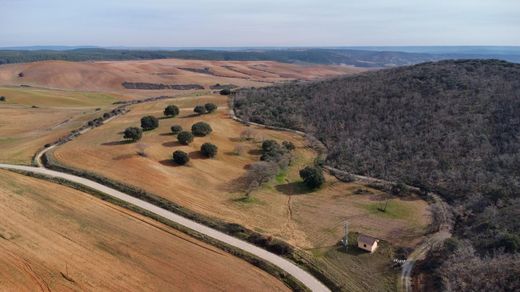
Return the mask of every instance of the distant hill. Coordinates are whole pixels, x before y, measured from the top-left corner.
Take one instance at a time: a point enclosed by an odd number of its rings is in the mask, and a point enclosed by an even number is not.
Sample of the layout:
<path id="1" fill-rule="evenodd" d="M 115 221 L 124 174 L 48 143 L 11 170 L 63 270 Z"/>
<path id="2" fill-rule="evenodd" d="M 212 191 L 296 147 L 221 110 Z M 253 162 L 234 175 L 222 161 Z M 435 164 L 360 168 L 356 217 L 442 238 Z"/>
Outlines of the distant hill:
<path id="1" fill-rule="evenodd" d="M 145 50 L 89 48 L 66 49 L 69 48 L 56 46 L 43 49 L 36 47 L 30 47 L 25 49 L 17 48 L 9 50 L 0 49 L 0 64 L 18 63 L 51 60 L 81 61 L 110 60 L 132 60 L 173 58 L 198 60 L 275 61 L 290 63 L 344 64 L 360 67 L 391 67 L 415 64 L 423 62 L 447 59 L 458 59 L 479 58 L 483 59 L 496 58 L 514 62 L 520 62 L 520 50 L 514 48 L 506 51 L 492 51 L 481 49 L 458 51 L 454 49 L 440 53 L 439 49 L 422 49 L 418 52 L 412 52 L 396 51 L 390 47 L 357 49 L 351 48 L 323 49 L 315 48 L 261 49 L 238 49 L 220 50 L 216 49 L 162 50 L 155 50 L 149 49 Z M 403 47 L 403 51 L 411 49 Z"/>
<path id="2" fill-rule="evenodd" d="M 520 225 L 516 219 L 520 217 L 520 65 L 496 60 L 466 60 L 462 61 L 444 61 L 370 72 L 352 76 L 316 82 L 240 90 L 236 97 L 236 112 L 244 119 L 269 125 L 305 130 L 313 134 L 326 144 L 329 150 L 327 163 L 343 170 L 410 184 L 438 192 L 457 208 L 458 218 L 456 232 L 459 239 L 470 239 L 472 244 L 481 255 L 497 251 L 518 254 L 520 250 Z M 482 265 L 480 271 L 488 272 L 486 265 L 498 265 L 499 260 L 474 260 Z M 450 253 L 445 251 L 438 254 L 446 260 Z M 515 266 L 520 266 L 520 256 L 515 256 Z M 473 258 L 470 250 L 465 254 Z"/>

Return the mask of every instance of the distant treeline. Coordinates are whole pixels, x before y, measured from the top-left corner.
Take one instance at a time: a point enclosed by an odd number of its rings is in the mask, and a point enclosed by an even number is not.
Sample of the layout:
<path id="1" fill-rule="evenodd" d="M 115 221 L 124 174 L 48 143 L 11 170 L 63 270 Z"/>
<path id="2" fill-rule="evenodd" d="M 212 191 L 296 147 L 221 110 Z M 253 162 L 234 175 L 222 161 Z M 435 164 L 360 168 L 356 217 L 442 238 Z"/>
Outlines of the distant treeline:
<path id="1" fill-rule="evenodd" d="M 235 107 L 239 116 L 250 121 L 271 125 L 304 130 L 317 136 L 329 149 L 327 163 L 343 170 L 410 184 L 440 193 L 454 206 L 457 212 L 456 237 L 445 250 L 437 253 L 438 259 L 432 266 L 447 287 L 468 284 L 467 290 L 510 291 L 520 288 L 520 283 L 516 278 L 520 269 L 520 159 L 520 65 L 496 60 L 466 60 L 462 61 L 445 61 L 377 71 L 325 81 L 241 90 L 237 93 Z M 450 276 L 450 268 L 461 253 L 476 264 L 467 273 L 455 275 L 466 282 L 462 283 Z M 489 282 L 487 287 L 482 281 L 498 278 L 487 269 L 487 265 L 495 265 L 507 283 Z M 508 269 L 497 260 L 502 252 L 517 254 L 506 265 L 515 265 L 516 269 Z M 465 239 L 471 239 L 471 244 L 461 242 Z"/>
<path id="2" fill-rule="evenodd" d="M 198 60 L 249 61 L 276 61 L 290 63 L 300 62 L 322 64 L 343 64 L 361 67 L 383 67 L 409 65 L 422 62 L 446 59 L 475 58 L 488 58 L 489 54 L 485 56 L 461 54 L 437 54 L 415 53 L 345 49 L 278 49 L 231 51 L 205 50 L 181 50 L 173 51 L 104 49 L 98 48 L 84 48 L 63 51 L 49 50 L 0 50 L 0 64 L 18 63 L 51 60 L 82 61 L 117 60 L 140 60 L 173 58 Z M 499 57 L 510 61 L 520 62 L 520 55 L 501 56 Z"/>

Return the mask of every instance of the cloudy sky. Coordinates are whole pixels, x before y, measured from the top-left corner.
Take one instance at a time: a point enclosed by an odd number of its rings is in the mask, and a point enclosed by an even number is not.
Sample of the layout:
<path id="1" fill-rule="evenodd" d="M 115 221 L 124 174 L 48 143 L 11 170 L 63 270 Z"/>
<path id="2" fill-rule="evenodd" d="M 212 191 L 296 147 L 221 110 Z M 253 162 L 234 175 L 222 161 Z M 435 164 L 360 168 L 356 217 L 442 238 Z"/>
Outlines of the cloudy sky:
<path id="1" fill-rule="evenodd" d="M 225 0 L 221 1 L 199 0 L 180 1 L 166 0 L 0 0 L 0 46 L 57 45 L 144 46 L 186 47 L 265 46 L 341 46 L 364 45 L 520 45 L 520 0 L 284 0 Z"/>

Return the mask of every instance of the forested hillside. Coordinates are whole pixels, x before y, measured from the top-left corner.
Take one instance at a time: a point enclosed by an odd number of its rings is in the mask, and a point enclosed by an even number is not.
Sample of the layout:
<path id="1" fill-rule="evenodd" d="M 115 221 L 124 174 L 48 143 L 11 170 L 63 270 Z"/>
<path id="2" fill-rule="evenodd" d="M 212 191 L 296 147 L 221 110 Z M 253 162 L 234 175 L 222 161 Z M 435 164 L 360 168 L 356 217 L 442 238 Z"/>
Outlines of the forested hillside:
<path id="1" fill-rule="evenodd" d="M 456 231 L 458 240 L 469 239 L 481 257 L 488 253 L 518 253 L 520 249 L 520 231 L 517 221 L 512 219 L 520 216 L 520 65 L 494 60 L 463 60 L 430 63 L 366 73 L 355 76 L 303 84 L 294 84 L 265 88 L 243 90 L 237 93 L 235 107 L 239 116 L 255 122 L 304 130 L 313 134 L 326 144 L 329 150 L 327 164 L 352 172 L 406 183 L 438 192 L 456 207 L 458 218 Z M 448 265 L 440 266 L 441 260 L 446 260 L 450 252 L 445 252 L 435 268 L 447 275 Z M 520 261 L 518 256 L 509 259 L 518 267 L 507 270 L 518 272 Z M 482 259 L 482 269 L 491 262 L 492 258 Z M 445 285 L 458 285 L 445 276 Z M 480 272 L 473 269 L 471 273 L 476 275 Z M 494 260 L 493 265 L 499 265 L 500 261 Z"/>

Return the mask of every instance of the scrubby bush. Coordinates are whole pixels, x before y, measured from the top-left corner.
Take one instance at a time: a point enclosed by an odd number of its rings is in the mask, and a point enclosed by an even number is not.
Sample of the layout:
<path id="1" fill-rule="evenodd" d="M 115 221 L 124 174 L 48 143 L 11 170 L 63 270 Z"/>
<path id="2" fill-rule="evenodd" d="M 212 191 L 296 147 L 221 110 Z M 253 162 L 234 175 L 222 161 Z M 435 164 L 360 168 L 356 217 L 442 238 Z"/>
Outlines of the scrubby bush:
<path id="1" fill-rule="evenodd" d="M 262 144 L 262 154 L 260 160 L 264 161 L 275 162 L 280 169 L 284 169 L 290 165 L 292 160 L 292 154 L 286 148 L 281 146 L 277 141 L 273 140 L 265 140 Z"/>
<path id="2" fill-rule="evenodd" d="M 183 151 L 178 150 L 173 153 L 173 160 L 175 163 L 180 165 L 184 165 L 189 162 L 190 159 L 187 153 Z"/>
<path id="3" fill-rule="evenodd" d="M 204 106 L 207 112 L 210 113 L 211 113 L 217 110 L 217 108 L 218 108 L 216 104 L 212 103 L 206 103 Z"/>
<path id="4" fill-rule="evenodd" d="M 232 152 L 235 156 L 236 155 L 240 156 L 244 154 L 247 149 L 245 145 L 241 144 L 236 144 Z"/>
<path id="5" fill-rule="evenodd" d="M 262 144 L 262 151 L 265 152 L 269 152 L 274 151 L 280 149 L 280 146 L 277 141 L 273 140 L 264 140 Z"/>
<path id="6" fill-rule="evenodd" d="M 204 122 L 198 122 L 194 124 L 193 123 L 191 130 L 193 135 L 198 136 L 205 136 L 211 133 L 212 131 L 212 129 L 210 125 Z"/>
<path id="7" fill-rule="evenodd" d="M 218 147 L 215 145 L 211 143 L 203 143 L 201 147 L 201 152 L 204 156 L 212 158 L 216 156 L 218 151 Z"/>
<path id="8" fill-rule="evenodd" d="M 231 94 L 231 90 L 227 88 L 225 88 L 220 91 L 220 95 L 229 95 Z"/>
<path id="9" fill-rule="evenodd" d="M 179 133 L 183 130 L 182 126 L 178 125 L 173 125 L 171 128 L 172 135 L 173 134 L 175 135 Z"/>
<path id="10" fill-rule="evenodd" d="M 194 112 L 200 115 L 202 114 L 206 114 L 207 113 L 207 109 L 203 106 L 202 105 L 198 105 L 194 107 Z"/>
<path id="11" fill-rule="evenodd" d="M 393 185 L 392 184 L 391 191 L 392 195 L 397 196 L 402 196 L 408 192 L 408 190 L 405 184 L 401 182 L 399 182 Z"/>
<path id="12" fill-rule="evenodd" d="M 240 139 L 243 140 L 248 140 L 246 141 L 254 140 L 257 136 L 257 132 L 250 128 L 246 128 L 248 129 L 243 130 L 240 135 Z"/>
<path id="13" fill-rule="evenodd" d="M 135 142 L 136 141 L 140 140 L 142 136 L 142 129 L 140 128 L 134 127 L 130 127 L 124 130 L 124 139 L 128 139 Z"/>
<path id="14" fill-rule="evenodd" d="M 174 117 L 178 115 L 179 113 L 180 112 L 178 107 L 174 105 L 168 105 L 164 110 L 164 115 L 170 117 Z"/>
<path id="15" fill-rule="evenodd" d="M 260 161 L 252 164 L 249 168 L 244 178 L 244 184 L 246 196 L 249 196 L 251 192 L 257 189 L 267 182 L 271 180 L 278 172 L 278 165 L 273 162 Z"/>
<path id="16" fill-rule="evenodd" d="M 1 102 L 6 101 L 6 97 L 4 96 L 0 96 L 0 101 L 3 101 Z"/>
<path id="17" fill-rule="evenodd" d="M 285 148 L 286 149 L 289 151 L 293 151 L 295 149 L 295 145 L 292 142 L 288 141 L 283 141 L 282 144 Z"/>
<path id="18" fill-rule="evenodd" d="M 323 172 L 321 168 L 313 166 L 307 166 L 299 172 L 300 176 L 303 180 L 304 182 L 309 188 L 314 189 L 319 188 L 325 181 L 323 174 Z"/>
<path id="19" fill-rule="evenodd" d="M 181 131 L 177 136 L 178 142 L 184 145 L 186 145 L 190 144 L 193 140 L 193 135 L 189 132 L 185 131 Z"/>
<path id="20" fill-rule="evenodd" d="M 159 126 L 159 121 L 156 117 L 152 116 L 146 116 L 141 119 L 141 128 L 146 131 L 155 129 L 156 128 Z"/>

